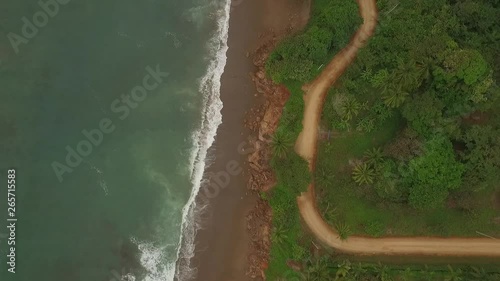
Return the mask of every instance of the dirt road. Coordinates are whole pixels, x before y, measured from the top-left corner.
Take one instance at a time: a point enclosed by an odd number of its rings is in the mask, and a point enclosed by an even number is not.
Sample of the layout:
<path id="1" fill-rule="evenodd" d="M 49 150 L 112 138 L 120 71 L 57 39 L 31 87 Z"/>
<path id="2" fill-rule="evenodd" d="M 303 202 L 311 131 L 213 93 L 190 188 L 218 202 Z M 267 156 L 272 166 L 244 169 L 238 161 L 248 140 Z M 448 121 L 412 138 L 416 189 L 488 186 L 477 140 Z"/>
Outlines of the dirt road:
<path id="1" fill-rule="evenodd" d="M 500 256 L 500 240 L 485 238 L 442 238 L 420 237 L 403 237 L 371 238 L 351 236 L 345 241 L 341 240 L 335 230 L 326 223 L 321 216 L 315 203 L 314 187 L 311 183 L 307 192 L 302 193 L 297 199 L 299 208 L 302 218 L 317 238 L 327 245 L 344 252 L 365 255 L 429 255 L 452 256 Z M 376 26 L 378 13 L 375 0 L 358 0 L 361 15 L 364 21 L 349 44 L 340 53 L 336 55 L 319 76 L 311 83 L 303 87 L 305 94 L 305 109 L 303 123 L 303 130 L 300 134 L 295 145 L 296 152 L 309 162 L 310 171 L 314 170 L 315 154 L 317 149 L 318 129 L 324 99 L 328 90 L 354 59 L 359 49 L 363 46 L 373 33 Z"/>
<path id="2" fill-rule="evenodd" d="M 372 238 L 351 236 L 346 240 L 341 240 L 336 232 L 326 223 L 318 212 L 314 202 L 313 191 L 305 192 L 298 198 L 298 202 L 301 214 L 304 220 L 310 229 L 320 241 L 327 245 L 343 252 L 364 255 L 423 255 L 446 256 L 500 256 L 500 240 L 496 240 L 488 238 L 445 238 L 423 237 L 402 237 Z"/>
<path id="3" fill-rule="evenodd" d="M 356 56 L 358 49 L 364 45 L 374 31 L 377 23 L 377 12 L 375 0 L 359 0 L 360 12 L 364 22 L 355 34 L 350 43 L 336 55 L 317 78 L 309 84 L 302 87 L 306 93 L 304 98 L 305 102 L 305 109 L 303 123 L 303 130 L 300 134 L 295 145 L 295 151 L 301 156 L 308 161 L 311 169 L 312 169 L 318 135 L 318 125 L 322 110 L 323 102 L 328 90 L 341 75 L 354 59 Z"/>

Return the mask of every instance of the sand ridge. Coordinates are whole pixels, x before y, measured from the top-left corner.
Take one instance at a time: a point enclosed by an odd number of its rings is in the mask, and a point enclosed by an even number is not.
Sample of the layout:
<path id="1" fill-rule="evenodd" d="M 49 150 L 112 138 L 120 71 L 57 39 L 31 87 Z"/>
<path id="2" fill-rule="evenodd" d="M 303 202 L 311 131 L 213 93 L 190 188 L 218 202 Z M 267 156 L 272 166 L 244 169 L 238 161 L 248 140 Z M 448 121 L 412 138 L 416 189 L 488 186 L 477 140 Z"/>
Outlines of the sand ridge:
<path id="1" fill-rule="evenodd" d="M 307 192 L 302 193 L 297 199 L 297 201 L 302 218 L 314 235 L 321 241 L 327 245 L 344 252 L 365 255 L 429 255 L 452 256 L 500 256 L 500 240 L 485 238 L 446 238 L 424 237 L 398 237 L 372 238 L 352 236 L 345 240 L 341 240 L 337 232 L 324 221 L 317 208 L 316 204 L 313 184 L 310 184 Z M 354 59 L 359 49 L 364 46 L 375 30 L 377 23 L 378 13 L 375 0 L 358 0 L 359 9 L 364 22 L 355 34 L 348 45 L 338 53 L 315 80 L 303 87 L 305 94 L 304 98 L 305 106 L 303 128 L 295 144 L 295 151 L 309 163 L 310 170 L 314 171 L 315 156 L 318 138 L 318 129 L 324 100 L 328 90 L 340 76 Z"/>

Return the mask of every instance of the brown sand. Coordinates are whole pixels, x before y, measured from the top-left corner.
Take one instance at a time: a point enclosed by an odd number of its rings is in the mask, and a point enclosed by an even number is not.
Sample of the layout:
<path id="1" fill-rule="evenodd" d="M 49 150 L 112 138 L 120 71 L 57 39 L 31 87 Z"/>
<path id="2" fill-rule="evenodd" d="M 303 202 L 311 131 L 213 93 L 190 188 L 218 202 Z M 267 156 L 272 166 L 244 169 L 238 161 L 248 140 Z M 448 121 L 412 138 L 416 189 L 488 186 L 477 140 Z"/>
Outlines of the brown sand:
<path id="1" fill-rule="evenodd" d="M 306 224 L 317 238 L 327 245 L 344 252 L 366 255 L 431 255 L 454 256 L 500 256 L 500 240 L 485 238 L 442 238 L 420 237 L 399 237 L 381 238 L 349 237 L 346 241 L 341 240 L 335 230 L 326 223 L 321 216 L 315 204 L 314 187 L 311 183 L 307 191 L 297 198 L 301 214 Z M 359 48 L 363 46 L 372 34 L 376 26 L 377 18 L 376 0 L 358 0 L 360 8 L 360 13 L 363 18 L 364 22 L 348 45 L 339 53 L 333 59 L 316 80 L 304 87 L 306 93 L 305 98 L 304 127 L 296 143 L 295 148 L 298 154 L 308 161 L 311 171 L 313 168 L 317 146 L 318 127 L 324 99 L 328 89 L 343 72 L 355 57 Z"/>
<path id="2" fill-rule="evenodd" d="M 249 139 L 250 130 L 243 127 L 245 114 L 251 107 L 260 106 L 266 102 L 265 97 L 257 93 L 250 74 L 256 71 L 250 56 L 252 52 L 267 40 L 270 34 L 281 34 L 290 29 L 290 23 L 296 26 L 306 22 L 308 13 L 298 12 L 309 7 L 295 0 L 234 0 L 230 18 L 228 59 L 222 79 L 221 95 L 224 105 L 222 112 L 223 122 L 220 127 L 213 148 L 215 152 L 215 163 L 208 169 L 206 173 L 216 173 L 225 170 L 227 164 L 234 159 L 245 172 L 231 177 L 229 184 L 214 198 L 210 199 L 209 204 L 208 217 L 204 217 L 204 228 L 198 232 L 196 239 L 196 253 L 191 263 L 198 269 L 197 277 L 192 280 L 207 281 L 234 281 L 261 280 L 260 276 L 253 278 L 247 277 L 248 265 L 248 255 L 252 256 L 260 249 L 254 249 L 254 241 L 262 238 L 249 235 L 260 233 L 248 229 L 247 214 L 251 211 L 255 215 L 255 208 L 263 209 L 267 206 L 257 205 L 257 195 L 247 189 L 248 175 L 246 160 L 247 154 L 237 152 L 240 144 L 249 147 Z"/>

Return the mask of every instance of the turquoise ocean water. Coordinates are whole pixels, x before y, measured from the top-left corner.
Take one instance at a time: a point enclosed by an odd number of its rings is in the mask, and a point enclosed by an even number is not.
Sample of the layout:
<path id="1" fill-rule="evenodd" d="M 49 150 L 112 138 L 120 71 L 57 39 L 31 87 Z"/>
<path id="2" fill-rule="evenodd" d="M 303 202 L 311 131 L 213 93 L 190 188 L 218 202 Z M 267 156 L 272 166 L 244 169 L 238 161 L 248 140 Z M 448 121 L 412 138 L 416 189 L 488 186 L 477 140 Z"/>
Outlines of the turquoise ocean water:
<path id="1" fill-rule="evenodd" d="M 5 0 L 0 2 L 0 172 L 5 183 L 0 184 L 0 279 L 49 281 L 172 280 L 176 271 L 183 280 L 189 275 L 188 262 L 179 267 L 175 263 L 180 257 L 189 262 L 196 225 L 192 224 L 194 194 L 198 191 L 204 168 L 207 150 L 213 141 L 220 118 L 219 82 L 225 62 L 229 8 L 228 0 L 58 0 L 26 1 Z M 7 192 L 6 173 L 9 168 L 16 168 L 16 274 L 8 273 L 7 256 Z M 39 3 L 49 3 L 44 9 Z"/>

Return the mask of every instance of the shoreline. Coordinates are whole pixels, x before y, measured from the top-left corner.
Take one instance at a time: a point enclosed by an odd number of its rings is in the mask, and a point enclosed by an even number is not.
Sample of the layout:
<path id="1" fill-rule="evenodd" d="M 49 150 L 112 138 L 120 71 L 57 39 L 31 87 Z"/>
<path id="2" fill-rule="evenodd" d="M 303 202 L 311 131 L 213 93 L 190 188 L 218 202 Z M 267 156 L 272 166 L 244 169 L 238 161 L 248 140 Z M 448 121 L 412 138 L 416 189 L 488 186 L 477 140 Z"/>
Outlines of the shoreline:
<path id="1" fill-rule="evenodd" d="M 275 86 L 266 81 L 263 69 L 265 59 L 279 38 L 301 27 L 307 22 L 309 9 L 304 13 L 305 3 L 299 5 L 292 0 L 281 0 L 270 3 L 264 0 L 255 1 L 237 1 L 232 4 L 230 17 L 228 46 L 226 66 L 221 79 L 221 90 L 220 97 L 224 105 L 221 112 L 223 120 L 217 131 L 216 139 L 209 151 L 210 158 L 216 159 L 205 171 L 203 183 L 197 198 L 202 207 L 196 221 L 202 228 L 197 232 L 195 242 L 196 248 L 191 263 L 197 274 L 189 280 L 212 281 L 228 281 L 265 280 L 264 270 L 267 265 L 269 251 L 270 219 L 270 206 L 258 197 L 258 190 L 272 187 L 273 181 L 270 170 L 262 174 L 262 169 L 256 169 L 255 163 L 267 164 L 265 144 L 263 136 L 272 134 L 281 114 L 285 99 L 270 98 L 277 88 L 286 96 L 285 88 Z M 257 155 L 263 156 L 256 160 Z"/>
<path id="2" fill-rule="evenodd" d="M 198 130 L 194 131 L 191 137 L 195 145 L 190 157 L 191 167 L 191 181 L 193 185 L 190 197 L 182 210 L 181 234 L 179 240 L 179 246 L 177 250 L 177 257 L 174 266 L 172 280 L 183 280 L 192 276 L 191 267 L 191 259 L 194 255 L 196 234 L 198 230 L 199 226 L 196 219 L 198 206 L 197 198 L 203 185 L 203 181 L 205 176 L 205 171 L 210 165 L 208 162 L 210 150 L 214 143 L 216 138 L 218 129 L 222 122 L 222 115 L 221 113 L 223 106 L 219 91 L 224 70 L 227 60 L 230 12 L 231 8 L 231 0 L 227 0 L 216 13 L 221 15 L 217 19 L 217 27 L 216 32 L 211 38 L 208 45 L 212 53 L 210 54 L 212 57 L 205 74 L 200 80 L 199 91 L 203 97 L 203 102 L 204 106 L 202 112 L 201 126 Z"/>

